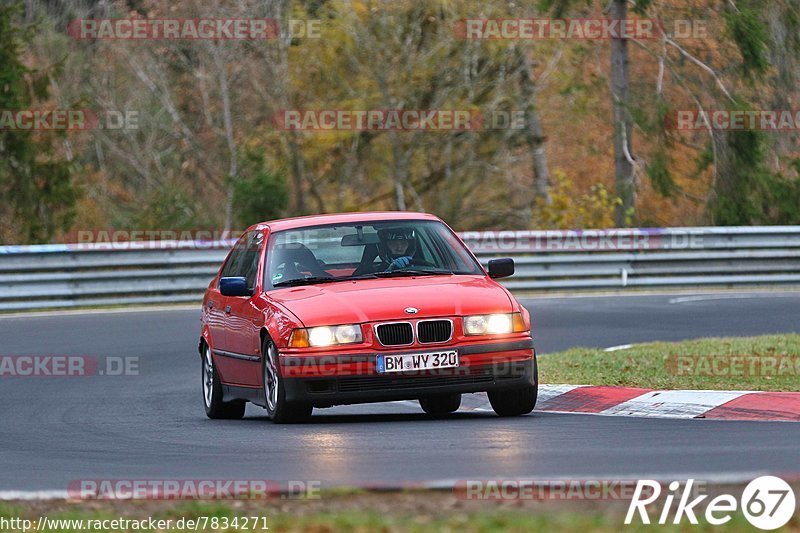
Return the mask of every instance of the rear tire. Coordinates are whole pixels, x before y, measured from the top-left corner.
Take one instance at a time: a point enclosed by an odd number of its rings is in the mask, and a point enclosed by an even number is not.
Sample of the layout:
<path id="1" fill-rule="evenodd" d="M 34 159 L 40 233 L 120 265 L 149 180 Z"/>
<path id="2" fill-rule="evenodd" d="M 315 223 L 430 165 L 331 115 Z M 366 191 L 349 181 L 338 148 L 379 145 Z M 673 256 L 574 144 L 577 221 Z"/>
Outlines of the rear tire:
<path id="1" fill-rule="evenodd" d="M 201 371 L 203 398 L 206 415 L 211 419 L 240 419 L 244 417 L 246 405 L 246 401 L 242 400 L 236 400 L 228 402 L 223 402 L 223 392 L 221 382 L 215 367 L 209 346 L 205 343 L 202 356 Z"/>
<path id="2" fill-rule="evenodd" d="M 428 415 L 441 416 L 455 412 L 459 409 L 461 402 L 461 394 L 449 394 L 451 395 L 438 396 L 419 399 L 420 406 Z"/>
<path id="3" fill-rule="evenodd" d="M 502 417 L 520 416 L 532 412 L 536 404 L 538 393 L 538 389 L 537 385 L 529 385 L 522 388 L 518 388 L 507 390 L 488 391 L 488 397 L 491 405 L 496 414 Z"/>
<path id="4" fill-rule="evenodd" d="M 269 338 L 265 336 L 262 346 L 262 366 L 263 388 L 265 396 L 265 404 L 268 415 L 273 423 L 280 424 L 301 422 L 307 420 L 312 415 L 313 407 L 308 404 L 290 403 L 286 401 L 284 383 L 280 371 L 277 348 Z"/>

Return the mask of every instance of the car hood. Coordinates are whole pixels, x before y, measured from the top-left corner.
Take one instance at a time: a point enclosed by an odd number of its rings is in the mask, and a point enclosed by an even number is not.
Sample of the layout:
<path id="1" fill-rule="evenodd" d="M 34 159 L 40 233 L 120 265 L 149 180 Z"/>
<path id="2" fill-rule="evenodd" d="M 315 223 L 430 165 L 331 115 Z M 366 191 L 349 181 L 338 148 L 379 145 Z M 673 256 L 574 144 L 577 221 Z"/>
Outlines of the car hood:
<path id="1" fill-rule="evenodd" d="M 482 276 L 453 275 L 412 278 L 393 278 L 346 281 L 280 289 L 269 292 L 269 297 L 284 306 L 298 317 L 306 327 L 352 323 L 359 323 L 403 319 L 475 314 L 512 311 L 512 303 L 506 291 L 494 281 Z M 419 310 L 416 314 L 404 313 L 409 306 Z"/>

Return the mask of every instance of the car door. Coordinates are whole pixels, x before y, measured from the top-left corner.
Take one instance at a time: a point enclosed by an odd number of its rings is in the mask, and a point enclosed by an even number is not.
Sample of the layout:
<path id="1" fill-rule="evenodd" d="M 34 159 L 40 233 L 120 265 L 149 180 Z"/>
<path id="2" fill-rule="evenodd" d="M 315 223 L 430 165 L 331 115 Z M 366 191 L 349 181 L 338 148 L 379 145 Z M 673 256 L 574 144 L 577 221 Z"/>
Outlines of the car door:
<path id="1" fill-rule="evenodd" d="M 220 270 L 219 276 L 208 290 L 205 305 L 206 323 L 210 333 L 210 343 L 213 350 L 225 351 L 227 349 L 226 334 L 226 324 L 227 314 L 225 313 L 226 301 L 226 297 L 222 295 L 219 289 L 219 278 L 231 275 L 236 269 L 240 261 L 243 249 L 241 237 L 234 245 L 225 260 Z"/>
<path id="2" fill-rule="evenodd" d="M 207 290 L 207 297 L 205 301 L 205 322 L 208 328 L 210 335 L 210 344 L 212 349 L 216 349 L 225 350 L 225 344 L 224 338 L 225 332 L 225 316 L 223 302 L 223 298 L 216 283 Z"/>
<path id="3" fill-rule="evenodd" d="M 261 277 L 257 274 L 262 271 L 261 261 L 265 239 L 264 231 L 254 231 L 247 234 L 239 275 L 246 278 L 248 286 L 251 290 L 252 296 L 228 297 L 229 312 L 227 318 L 227 339 L 228 351 L 236 357 L 230 362 L 232 382 L 242 386 L 261 387 L 261 343 L 260 330 L 263 323 L 263 313 L 259 306 L 262 299 L 257 297 L 261 290 Z"/>
<path id="4" fill-rule="evenodd" d="M 222 381 L 226 383 L 236 383 L 236 377 L 238 373 L 235 354 L 231 347 L 231 336 L 230 331 L 232 327 L 230 321 L 231 305 L 235 298 L 221 294 L 219 290 L 219 280 L 208 302 L 212 307 L 207 309 L 210 319 L 209 327 L 212 338 L 212 345 L 216 367 Z M 221 270 L 220 277 L 236 277 L 241 275 L 245 258 L 248 234 L 241 237 L 234 246 Z"/>

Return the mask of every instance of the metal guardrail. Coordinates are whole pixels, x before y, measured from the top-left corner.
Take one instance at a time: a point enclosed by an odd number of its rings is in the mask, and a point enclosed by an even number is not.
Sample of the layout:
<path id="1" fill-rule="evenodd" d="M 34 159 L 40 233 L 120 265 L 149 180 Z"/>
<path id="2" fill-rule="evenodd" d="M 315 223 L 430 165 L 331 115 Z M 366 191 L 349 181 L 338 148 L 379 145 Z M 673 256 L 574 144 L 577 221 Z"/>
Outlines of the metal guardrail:
<path id="1" fill-rule="evenodd" d="M 493 257 L 514 257 L 517 266 L 516 275 L 502 282 L 513 291 L 572 290 L 593 289 L 616 290 L 640 288 L 800 284 L 800 226 L 773 226 L 769 227 L 713 227 L 609 230 L 464 232 L 460 234 L 484 265 Z M 127 305 L 152 303 L 199 302 L 203 291 L 216 273 L 230 246 L 230 241 L 212 243 L 155 241 L 148 243 L 0 246 L 0 311 L 108 305 Z"/>

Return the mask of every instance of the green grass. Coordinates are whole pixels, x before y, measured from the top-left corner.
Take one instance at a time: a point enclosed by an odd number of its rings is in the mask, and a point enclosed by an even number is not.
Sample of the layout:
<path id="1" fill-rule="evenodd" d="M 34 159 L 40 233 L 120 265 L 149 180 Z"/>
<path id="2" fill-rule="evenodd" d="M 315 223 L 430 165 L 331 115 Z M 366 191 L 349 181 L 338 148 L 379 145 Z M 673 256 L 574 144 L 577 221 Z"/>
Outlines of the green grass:
<path id="1" fill-rule="evenodd" d="M 284 516 L 277 520 L 269 530 L 288 531 L 361 531 L 365 532 L 382 531 L 404 531 L 422 533 L 433 531 L 489 533 L 500 531 L 519 532 L 546 531 L 583 531 L 606 532 L 633 531 L 650 532 L 654 530 L 674 532 L 683 531 L 752 531 L 752 527 L 740 516 L 735 517 L 727 527 L 719 528 L 704 524 L 693 526 L 687 523 L 680 526 L 648 526 L 641 524 L 624 525 L 624 514 L 613 515 L 596 512 L 549 512 L 524 513 L 516 511 L 457 514 L 445 519 L 433 519 L 423 516 L 418 517 L 354 513 L 321 514 L 297 519 Z"/>
<path id="2" fill-rule="evenodd" d="M 659 389 L 800 391 L 800 335 L 789 334 L 742 338 L 711 338 L 673 343 L 659 342 L 635 345 L 628 349 L 608 352 L 597 349 L 577 348 L 558 353 L 542 355 L 539 359 L 540 379 L 542 383 L 629 386 Z M 714 368 L 715 359 L 718 366 Z"/>

